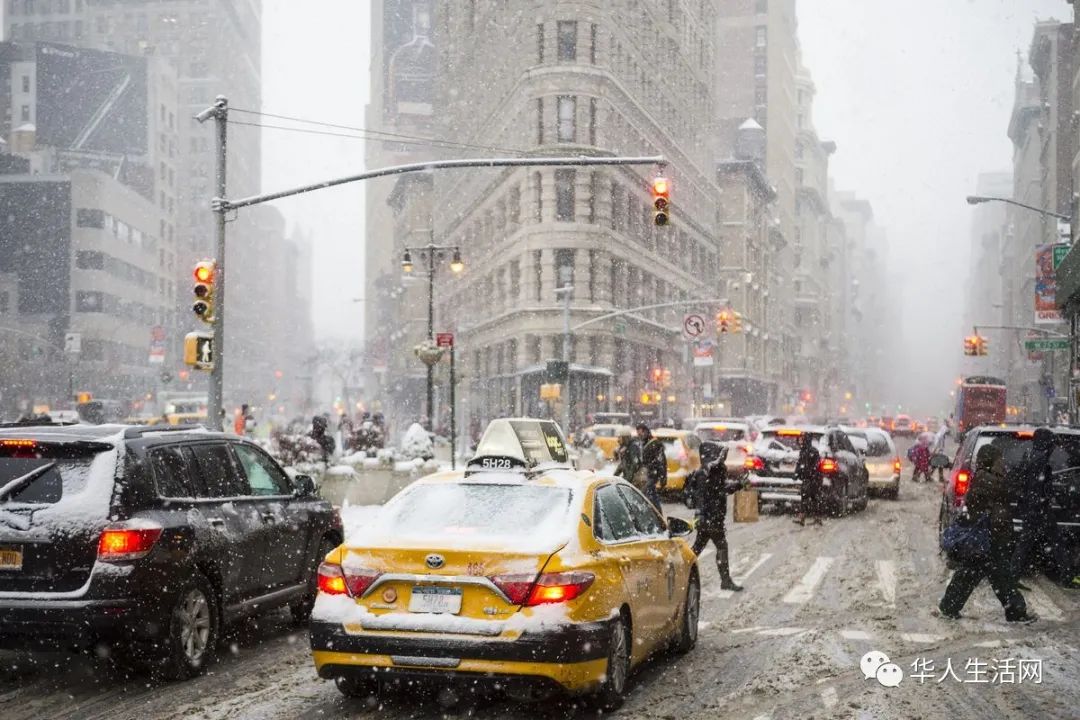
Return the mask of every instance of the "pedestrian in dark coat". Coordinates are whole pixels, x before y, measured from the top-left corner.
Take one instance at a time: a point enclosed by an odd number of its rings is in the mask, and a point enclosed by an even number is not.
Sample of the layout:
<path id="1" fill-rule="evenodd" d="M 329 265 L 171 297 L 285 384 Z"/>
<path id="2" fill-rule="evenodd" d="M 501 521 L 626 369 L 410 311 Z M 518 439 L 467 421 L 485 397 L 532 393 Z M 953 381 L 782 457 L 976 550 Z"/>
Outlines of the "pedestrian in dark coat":
<path id="1" fill-rule="evenodd" d="M 1014 576 L 1018 578 L 1029 570 L 1033 552 L 1043 550 L 1052 540 L 1053 524 L 1050 514 L 1050 497 L 1051 493 L 1049 459 L 1053 449 L 1054 433 L 1047 428 L 1037 428 L 1033 434 L 1031 455 L 1007 477 L 1007 486 L 1019 492 L 1018 515 L 1022 522 L 1012 559 Z M 1017 585 L 1022 589 L 1028 589 L 1018 581 Z"/>
<path id="2" fill-rule="evenodd" d="M 990 529 L 990 553 L 986 557 L 962 566 L 956 570 L 939 604 L 939 610 L 944 617 L 956 619 L 972 593 L 984 577 L 988 579 L 995 594 L 1005 611 L 1006 620 L 1010 622 L 1031 622 L 1038 618 L 1028 613 L 1024 598 L 1016 586 L 1016 579 L 1012 569 L 1013 545 L 1012 515 L 1006 479 L 1004 475 L 1004 457 L 1000 448 L 992 444 L 981 447 L 976 456 L 975 473 L 965 499 L 966 512 L 975 521 L 988 520 Z"/>
<path id="3" fill-rule="evenodd" d="M 727 508 L 726 496 L 737 491 L 739 486 L 728 486 L 725 462 L 728 448 L 714 442 L 702 442 L 700 450 L 702 467 L 696 477 L 695 488 L 697 507 L 696 536 L 692 551 L 699 556 L 711 539 L 716 549 L 716 558 L 722 589 L 740 592 L 743 588 L 735 583 L 730 574 L 729 553 L 724 522 Z"/>
<path id="4" fill-rule="evenodd" d="M 637 426 L 638 437 L 642 444 L 641 461 L 645 471 L 646 479 L 645 495 L 655 506 L 659 510 L 661 506 L 660 492 L 666 487 L 667 475 L 667 464 L 666 455 L 662 440 L 653 436 L 647 425 L 642 423 Z"/>
<path id="5" fill-rule="evenodd" d="M 795 469 L 795 478 L 801 482 L 801 495 L 800 510 L 795 520 L 799 525 L 804 525 L 807 517 L 812 517 L 815 524 L 822 525 L 821 513 L 823 477 L 820 467 L 821 455 L 814 446 L 813 439 L 811 435 L 805 433 L 800 436 L 799 447 L 799 454 Z"/>
<path id="6" fill-rule="evenodd" d="M 641 449 L 640 445 L 627 428 L 619 433 L 618 445 L 615 451 L 616 467 L 614 474 L 632 483 L 634 482 L 634 477 L 641 464 Z"/>

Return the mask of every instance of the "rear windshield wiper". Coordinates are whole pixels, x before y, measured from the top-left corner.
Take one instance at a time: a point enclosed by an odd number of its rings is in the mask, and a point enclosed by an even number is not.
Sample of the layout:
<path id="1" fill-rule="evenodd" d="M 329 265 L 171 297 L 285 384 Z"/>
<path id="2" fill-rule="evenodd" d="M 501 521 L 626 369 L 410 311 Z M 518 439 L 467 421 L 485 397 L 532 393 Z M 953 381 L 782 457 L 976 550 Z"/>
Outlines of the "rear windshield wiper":
<path id="1" fill-rule="evenodd" d="M 8 497 L 29 484 L 55 467 L 57 463 L 53 461 L 37 468 L 21 476 L 10 481 L 0 488 L 0 501 L 6 500 Z"/>

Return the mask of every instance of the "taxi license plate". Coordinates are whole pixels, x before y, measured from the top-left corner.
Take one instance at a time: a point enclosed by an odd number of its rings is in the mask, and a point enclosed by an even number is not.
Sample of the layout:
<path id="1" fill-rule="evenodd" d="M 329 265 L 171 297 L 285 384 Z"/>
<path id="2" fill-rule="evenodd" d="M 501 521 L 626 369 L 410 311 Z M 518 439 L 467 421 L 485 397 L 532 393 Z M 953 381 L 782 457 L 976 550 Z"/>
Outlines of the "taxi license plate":
<path id="1" fill-rule="evenodd" d="M 462 591 L 459 589 L 439 587 L 417 586 L 412 589 L 409 605 L 409 611 L 419 613 L 435 613 L 456 614 L 460 612 L 462 600 Z"/>
<path id="2" fill-rule="evenodd" d="M 23 561 L 23 553 L 19 550 L 8 548 L 0 548 L 0 570 L 5 570 L 18 571 L 22 569 Z"/>

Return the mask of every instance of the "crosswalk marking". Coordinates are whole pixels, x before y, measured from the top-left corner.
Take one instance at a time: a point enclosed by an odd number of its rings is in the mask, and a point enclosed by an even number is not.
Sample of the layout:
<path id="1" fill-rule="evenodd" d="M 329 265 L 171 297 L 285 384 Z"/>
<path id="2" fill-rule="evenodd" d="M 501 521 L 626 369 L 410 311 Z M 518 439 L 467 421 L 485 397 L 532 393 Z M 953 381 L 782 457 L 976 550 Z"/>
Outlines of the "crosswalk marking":
<path id="1" fill-rule="evenodd" d="M 862 640 L 866 641 L 871 639 L 871 635 L 865 631 L 853 629 L 846 629 L 839 631 L 842 637 L 849 640 Z"/>
<path id="2" fill-rule="evenodd" d="M 908 642 L 922 644 L 930 644 L 942 641 L 946 639 L 945 636 L 922 633 L 901 633 L 901 638 Z"/>
<path id="3" fill-rule="evenodd" d="M 792 627 L 783 627 L 779 628 L 772 628 L 760 630 L 757 634 L 767 636 L 790 636 L 804 633 L 808 631 L 806 628 Z"/>
<path id="4" fill-rule="evenodd" d="M 1031 591 L 1024 593 L 1027 604 L 1031 606 L 1034 613 L 1038 615 L 1044 620 L 1059 621 L 1064 620 L 1064 614 L 1058 607 L 1042 589 L 1033 585 Z"/>
<path id="5" fill-rule="evenodd" d="M 823 689 L 820 694 L 823 703 L 826 709 L 830 709 L 836 706 L 839 700 L 837 691 L 835 687 L 830 686 Z"/>
<path id="6" fill-rule="evenodd" d="M 764 626 L 752 626 L 754 627 L 742 628 L 729 631 L 733 634 L 738 634 L 755 632 L 768 628 Z"/>
<path id="7" fill-rule="evenodd" d="M 817 587 L 835 560 L 831 557 L 818 557 L 803 577 L 783 598 L 783 602 L 791 604 L 805 603 L 811 599 Z"/>
<path id="8" fill-rule="evenodd" d="M 880 560 L 875 562 L 879 586 L 880 591 L 886 603 L 891 606 L 895 606 L 896 580 L 895 565 L 892 561 L 884 560 Z"/>
<path id="9" fill-rule="evenodd" d="M 758 569 L 763 565 L 772 557 L 772 553 L 763 553 L 752 566 L 738 576 L 733 578 L 736 584 L 742 585 Z M 721 589 L 710 593 L 711 596 L 723 599 L 731 598 L 735 593 L 735 591 Z"/>

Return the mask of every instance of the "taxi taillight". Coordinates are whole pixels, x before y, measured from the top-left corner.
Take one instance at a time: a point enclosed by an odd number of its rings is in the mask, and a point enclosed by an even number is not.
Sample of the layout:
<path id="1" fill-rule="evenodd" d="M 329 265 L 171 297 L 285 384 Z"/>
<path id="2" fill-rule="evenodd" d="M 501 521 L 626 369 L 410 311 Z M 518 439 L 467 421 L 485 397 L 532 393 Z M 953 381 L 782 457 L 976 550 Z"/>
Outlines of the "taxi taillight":
<path id="1" fill-rule="evenodd" d="M 340 565 L 323 562 L 318 567 L 317 581 L 318 591 L 331 595 L 338 595 L 345 594 L 347 590 L 344 575 Z"/>
<path id="2" fill-rule="evenodd" d="M 361 598 L 382 573 L 373 569 L 359 567 L 343 566 L 343 573 L 346 585 L 351 596 Z"/>
<path id="3" fill-rule="evenodd" d="M 594 581 L 595 577 L 592 573 L 576 571 L 557 573 L 545 573 L 537 577 L 530 574 L 515 574 L 494 576 L 489 579 L 504 593 L 512 604 L 527 606 L 565 602 L 575 599 L 585 592 Z"/>

